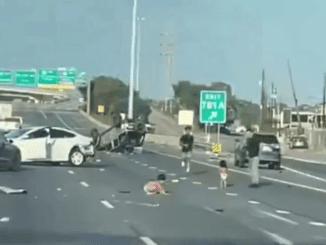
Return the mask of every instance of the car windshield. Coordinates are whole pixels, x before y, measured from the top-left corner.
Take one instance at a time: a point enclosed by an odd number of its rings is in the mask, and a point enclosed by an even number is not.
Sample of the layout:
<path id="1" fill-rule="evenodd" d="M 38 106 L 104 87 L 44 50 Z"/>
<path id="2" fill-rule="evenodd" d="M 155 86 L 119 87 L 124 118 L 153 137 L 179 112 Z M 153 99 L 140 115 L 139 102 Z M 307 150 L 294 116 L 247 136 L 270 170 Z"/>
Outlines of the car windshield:
<path id="1" fill-rule="evenodd" d="M 253 138 L 258 139 L 259 142 L 267 144 L 277 144 L 279 143 L 276 137 L 277 136 L 271 135 L 254 135 Z"/>
<path id="2" fill-rule="evenodd" d="M 31 130 L 29 129 L 18 129 L 20 130 L 13 131 L 5 135 L 7 137 L 5 138 L 10 138 L 12 139 L 17 138 L 21 136 L 27 132 Z"/>
<path id="3" fill-rule="evenodd" d="M 20 123 L 20 119 L 18 118 L 5 118 L 4 121 L 7 122 L 13 122 Z"/>

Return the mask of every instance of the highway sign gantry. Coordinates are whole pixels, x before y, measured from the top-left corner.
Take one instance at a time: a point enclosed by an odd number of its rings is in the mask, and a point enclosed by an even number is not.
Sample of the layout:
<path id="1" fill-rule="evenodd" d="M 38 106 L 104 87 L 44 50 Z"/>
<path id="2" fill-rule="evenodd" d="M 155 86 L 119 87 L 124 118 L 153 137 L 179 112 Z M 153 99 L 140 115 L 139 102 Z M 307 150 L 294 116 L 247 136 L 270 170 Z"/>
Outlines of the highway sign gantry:
<path id="1" fill-rule="evenodd" d="M 38 82 L 40 84 L 59 84 L 60 78 L 57 70 L 39 70 L 38 75 L 39 73 Z"/>
<path id="2" fill-rule="evenodd" d="M 220 124 L 226 122 L 226 110 L 227 106 L 226 105 L 227 99 L 226 92 L 224 91 L 201 91 L 200 102 L 200 122 L 203 123 L 216 123 Z"/>
<path id="3" fill-rule="evenodd" d="M 15 80 L 17 85 L 26 86 L 35 86 L 36 84 L 36 71 L 34 68 L 33 70 L 17 71 L 16 70 L 15 76 Z"/>
<path id="4" fill-rule="evenodd" d="M 7 70 L 0 70 L 0 83 L 2 84 L 6 83 L 4 84 L 12 83 L 12 75 L 11 71 Z"/>

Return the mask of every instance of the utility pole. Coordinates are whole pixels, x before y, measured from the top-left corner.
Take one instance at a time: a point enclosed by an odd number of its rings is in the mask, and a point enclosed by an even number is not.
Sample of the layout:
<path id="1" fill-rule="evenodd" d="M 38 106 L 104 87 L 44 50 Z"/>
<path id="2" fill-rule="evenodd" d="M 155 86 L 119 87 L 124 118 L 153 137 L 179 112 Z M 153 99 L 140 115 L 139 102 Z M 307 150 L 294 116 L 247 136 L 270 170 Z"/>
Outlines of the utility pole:
<path id="1" fill-rule="evenodd" d="M 288 65 L 290 78 L 293 94 L 294 99 L 295 101 L 295 105 L 297 112 L 298 123 L 298 127 L 297 134 L 300 135 L 302 130 L 301 125 L 301 121 L 299 113 L 298 105 L 298 101 L 295 93 L 295 90 L 292 78 L 292 74 L 289 59 L 288 61 Z"/>
<path id="2" fill-rule="evenodd" d="M 137 60 L 136 77 L 136 91 L 139 92 L 139 74 L 140 58 L 140 44 L 141 28 L 140 30 L 141 26 L 140 21 L 143 20 L 145 20 L 145 18 L 137 18 L 138 29 L 137 38 Z"/>
<path id="3" fill-rule="evenodd" d="M 128 115 L 128 119 L 131 120 L 133 119 L 133 108 L 134 88 L 134 84 L 133 86 L 134 80 L 134 74 L 135 52 L 136 32 L 136 22 L 137 4 L 137 0 L 134 0 L 133 13 L 132 33 L 131 53 L 131 60 L 130 75 L 129 92 L 129 96 Z"/>
<path id="4" fill-rule="evenodd" d="M 89 79 L 87 83 L 87 114 L 90 115 L 90 111 L 91 99 L 91 80 Z"/>
<path id="5" fill-rule="evenodd" d="M 325 100 L 326 86 L 326 72 L 324 75 L 324 82 L 323 97 L 323 118 L 322 116 L 323 120 L 323 126 L 321 127 L 325 128 Z"/>
<path id="6" fill-rule="evenodd" d="M 265 78 L 264 69 L 262 73 L 261 90 L 261 95 L 260 112 L 260 118 L 259 131 L 261 131 L 263 125 L 264 119 L 264 102 L 265 98 L 264 93 L 264 82 Z"/>

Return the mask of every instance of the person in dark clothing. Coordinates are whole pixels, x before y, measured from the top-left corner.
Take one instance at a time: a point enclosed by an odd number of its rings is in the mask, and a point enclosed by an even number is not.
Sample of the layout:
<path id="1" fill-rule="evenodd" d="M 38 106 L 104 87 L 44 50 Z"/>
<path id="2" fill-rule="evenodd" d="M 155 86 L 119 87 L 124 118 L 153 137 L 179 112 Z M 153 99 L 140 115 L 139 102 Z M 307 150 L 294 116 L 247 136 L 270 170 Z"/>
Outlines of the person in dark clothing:
<path id="1" fill-rule="evenodd" d="M 92 155 L 92 162 L 96 161 L 95 160 L 96 151 L 100 144 L 100 135 L 97 129 L 95 128 L 94 127 L 91 131 L 91 135 L 92 139 L 93 139 L 91 143 L 91 147 L 93 147 L 94 155 L 93 157 Z"/>
<path id="2" fill-rule="evenodd" d="M 250 158 L 249 163 L 250 174 L 252 179 L 252 184 L 249 186 L 252 187 L 258 187 L 259 183 L 259 147 L 260 143 L 257 138 L 253 137 L 251 138 L 250 138 L 248 143 L 249 157 Z"/>
<path id="3" fill-rule="evenodd" d="M 192 128 L 191 126 L 187 126 L 185 129 L 185 134 L 181 136 L 180 141 L 179 143 L 182 148 L 182 167 L 187 166 L 187 170 L 185 171 L 189 172 L 190 170 L 190 160 L 192 153 L 194 138 L 191 132 Z"/>

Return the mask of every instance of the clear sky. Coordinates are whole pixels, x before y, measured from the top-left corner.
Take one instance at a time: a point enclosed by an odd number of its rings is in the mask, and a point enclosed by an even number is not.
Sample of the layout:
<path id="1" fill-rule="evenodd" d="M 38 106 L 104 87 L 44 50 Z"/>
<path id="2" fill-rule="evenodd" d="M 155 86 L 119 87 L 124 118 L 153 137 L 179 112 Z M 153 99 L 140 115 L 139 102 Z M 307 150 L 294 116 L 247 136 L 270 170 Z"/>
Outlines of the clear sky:
<path id="1" fill-rule="evenodd" d="M 176 36 L 176 79 L 205 84 L 209 84 L 213 81 L 224 81 L 232 85 L 235 93 L 239 98 L 259 101 L 259 84 L 263 67 L 265 71 L 267 87 L 270 91 L 270 83 L 274 81 L 283 102 L 293 105 L 293 100 L 287 64 L 289 58 L 299 104 L 321 102 L 326 59 L 326 1 L 280 0 L 170 0 L 138 0 L 138 16 L 147 18 L 142 23 L 141 38 L 140 88 L 141 96 L 162 99 L 170 95 L 169 85 L 163 67 L 160 44 L 162 40 L 160 32 L 168 32 Z M 125 83 L 129 83 L 130 69 L 130 56 L 133 0 L 13 0 L 0 0 L 1 55 L 0 68 L 15 69 L 73 67 L 93 75 L 106 75 L 120 77 Z"/>

